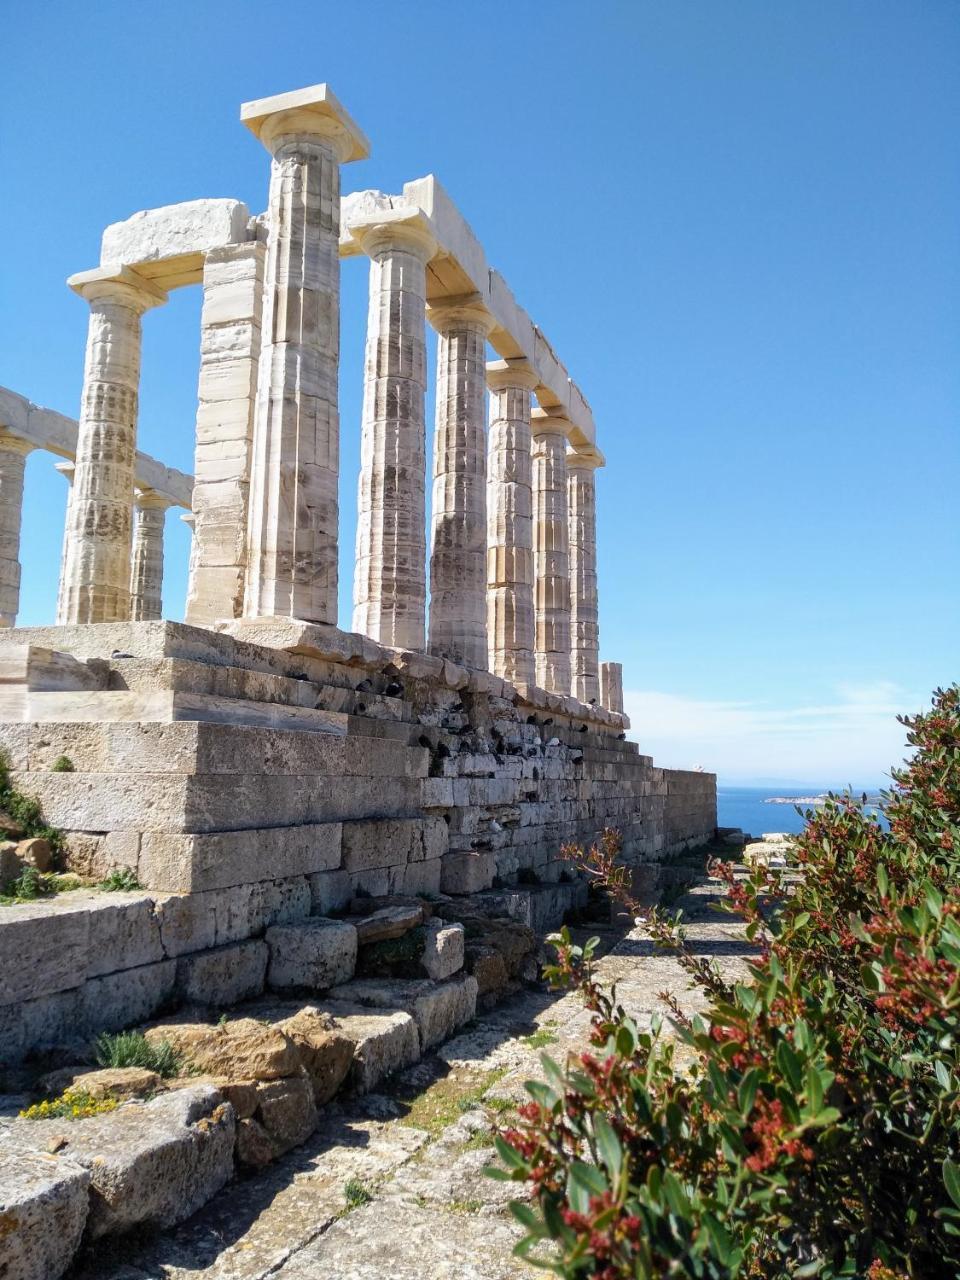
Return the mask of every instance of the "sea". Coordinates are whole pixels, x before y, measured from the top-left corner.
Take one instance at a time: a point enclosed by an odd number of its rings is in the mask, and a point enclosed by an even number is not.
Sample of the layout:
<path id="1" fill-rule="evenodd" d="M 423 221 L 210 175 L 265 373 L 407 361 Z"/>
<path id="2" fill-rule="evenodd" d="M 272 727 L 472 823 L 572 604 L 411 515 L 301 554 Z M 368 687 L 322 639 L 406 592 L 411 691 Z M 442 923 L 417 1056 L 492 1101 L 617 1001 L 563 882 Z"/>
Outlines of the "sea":
<path id="1" fill-rule="evenodd" d="M 797 809 L 805 810 L 813 807 L 812 800 L 827 793 L 832 788 L 777 789 L 775 785 L 764 787 L 732 787 L 719 785 L 717 794 L 718 804 L 718 826 L 739 827 L 746 833 L 757 836 L 765 832 L 784 832 L 794 834 L 802 830 L 805 819 Z M 844 787 L 834 787 L 834 792 L 843 791 Z"/>

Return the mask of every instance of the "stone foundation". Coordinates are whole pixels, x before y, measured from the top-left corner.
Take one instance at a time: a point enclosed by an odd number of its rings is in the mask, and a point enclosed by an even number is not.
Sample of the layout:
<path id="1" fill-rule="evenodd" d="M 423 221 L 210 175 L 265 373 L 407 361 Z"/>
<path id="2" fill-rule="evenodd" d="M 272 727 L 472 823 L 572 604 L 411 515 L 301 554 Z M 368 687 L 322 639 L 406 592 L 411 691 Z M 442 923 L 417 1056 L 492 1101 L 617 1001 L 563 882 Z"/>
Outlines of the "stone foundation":
<path id="1" fill-rule="evenodd" d="M 660 770 L 625 737 L 623 716 L 419 653 L 399 653 L 330 627 L 276 619 L 233 623 L 217 632 L 162 621 L 0 632 L 0 740 L 18 789 L 40 800 L 47 822 L 67 832 L 68 866 L 89 877 L 128 867 L 146 892 L 132 895 L 69 894 L 51 902 L 0 910 L 0 1059 L 73 1035 L 125 1026 L 207 983 L 223 982 L 225 1003 L 262 981 L 263 953 L 218 955 L 278 925 L 336 911 L 357 895 L 485 893 L 503 901 L 496 909 L 541 929 L 553 926 L 581 896 L 560 846 L 594 841 L 607 826 L 620 830 L 627 862 L 659 861 L 711 838 L 716 825 L 714 775 Z M 212 959 L 199 969 L 182 958 L 205 953 Z M 73 772 L 51 770 L 65 756 Z"/>

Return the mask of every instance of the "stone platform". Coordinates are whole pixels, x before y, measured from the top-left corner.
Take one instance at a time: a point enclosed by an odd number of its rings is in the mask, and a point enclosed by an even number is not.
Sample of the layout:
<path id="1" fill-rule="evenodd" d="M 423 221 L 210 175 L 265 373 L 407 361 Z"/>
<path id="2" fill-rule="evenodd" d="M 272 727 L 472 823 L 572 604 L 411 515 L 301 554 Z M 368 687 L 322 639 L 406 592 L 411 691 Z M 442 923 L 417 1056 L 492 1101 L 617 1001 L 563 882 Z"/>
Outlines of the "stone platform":
<path id="1" fill-rule="evenodd" d="M 46 821 L 66 831 L 68 867 L 94 879 L 127 867 L 146 892 L 97 903 L 76 898 L 0 909 L 0 955 L 5 957 L 0 1006 L 8 1059 L 56 1041 L 72 1023 L 87 1032 L 147 1017 L 175 991 L 177 958 L 248 943 L 273 925 L 337 911 L 356 895 L 492 893 L 498 910 L 542 930 L 553 926 L 583 894 L 559 852 L 566 843 L 590 843 L 608 826 L 621 831 L 626 861 L 657 861 L 711 838 L 715 825 L 714 775 L 661 770 L 627 738 L 625 716 L 422 654 L 388 650 L 361 636 L 291 620 L 229 622 L 217 631 L 160 621 L 0 631 L 0 742 L 19 790 L 40 800 Z"/>

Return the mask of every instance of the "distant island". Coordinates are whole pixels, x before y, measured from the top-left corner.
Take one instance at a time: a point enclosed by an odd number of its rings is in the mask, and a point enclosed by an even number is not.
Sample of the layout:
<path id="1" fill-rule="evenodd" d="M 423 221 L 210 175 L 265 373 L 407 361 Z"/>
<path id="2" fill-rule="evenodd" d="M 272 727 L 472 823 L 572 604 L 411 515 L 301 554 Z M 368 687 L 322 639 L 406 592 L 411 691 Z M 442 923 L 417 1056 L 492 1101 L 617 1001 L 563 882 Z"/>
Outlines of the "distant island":
<path id="1" fill-rule="evenodd" d="M 788 805 L 807 805 L 822 806 L 828 798 L 827 792 L 816 796 L 776 796 L 765 798 L 762 803 Z M 881 802 L 880 794 L 866 794 L 866 804 L 871 807 L 877 807 Z"/>

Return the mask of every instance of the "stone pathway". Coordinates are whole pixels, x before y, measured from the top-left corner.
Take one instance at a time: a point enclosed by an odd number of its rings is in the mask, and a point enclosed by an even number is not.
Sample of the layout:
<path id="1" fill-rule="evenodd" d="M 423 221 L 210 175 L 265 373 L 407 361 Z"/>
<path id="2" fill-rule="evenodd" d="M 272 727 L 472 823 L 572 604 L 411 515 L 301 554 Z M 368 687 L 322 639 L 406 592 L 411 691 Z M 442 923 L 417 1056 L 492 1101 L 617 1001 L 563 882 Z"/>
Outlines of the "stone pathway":
<path id="1" fill-rule="evenodd" d="M 481 1170 L 493 1159 L 491 1130 L 524 1094 L 523 1081 L 542 1075 L 538 1055 L 545 1050 L 558 1059 L 586 1045 L 590 1021 L 577 996 L 529 989 L 504 1003 L 392 1082 L 389 1092 L 366 1096 L 347 1107 L 329 1106 L 322 1125 L 309 1142 L 260 1174 L 234 1182 L 179 1229 L 137 1242 L 124 1238 L 86 1258 L 70 1274 L 70 1280 L 322 1280 L 508 1280 L 535 1272 L 510 1255 L 520 1233 L 506 1206 L 519 1188 L 487 1179 Z M 617 982 L 619 998 L 642 1026 L 662 1007 L 659 992 L 669 991 L 692 1013 L 700 1002 L 674 957 L 656 953 L 638 928 L 625 935 L 593 929 L 612 947 L 598 964 L 603 980 Z M 709 910 L 716 889 L 705 882 L 682 899 L 692 949 L 716 958 L 727 976 L 740 972 L 751 950 L 736 922 Z"/>

